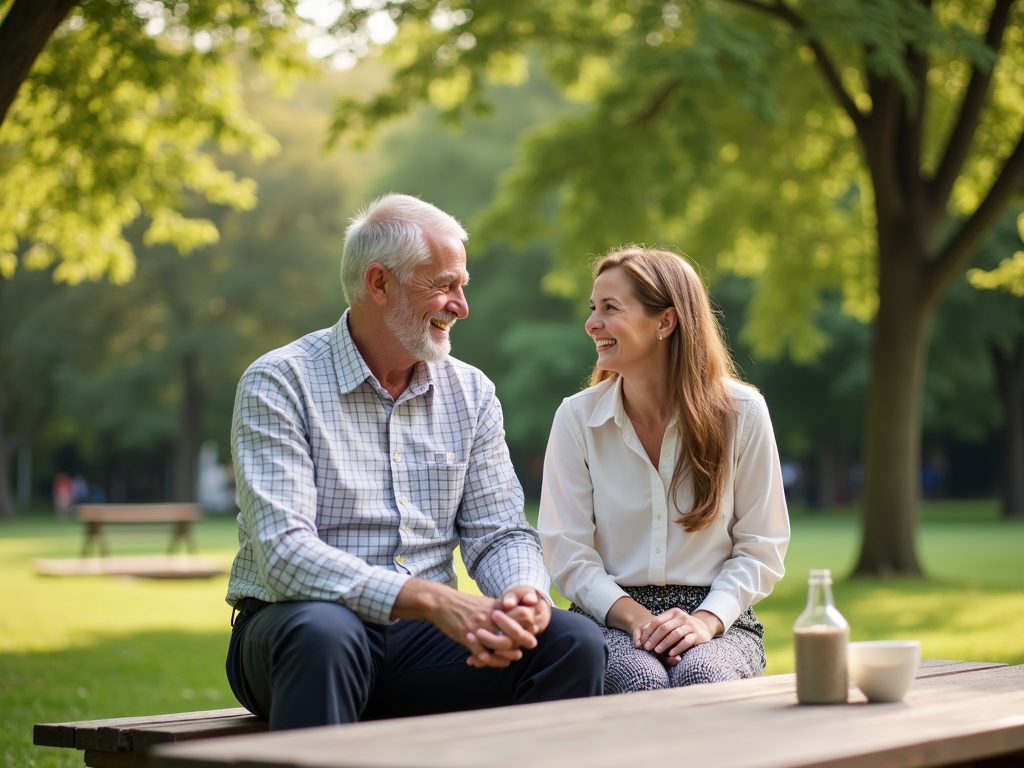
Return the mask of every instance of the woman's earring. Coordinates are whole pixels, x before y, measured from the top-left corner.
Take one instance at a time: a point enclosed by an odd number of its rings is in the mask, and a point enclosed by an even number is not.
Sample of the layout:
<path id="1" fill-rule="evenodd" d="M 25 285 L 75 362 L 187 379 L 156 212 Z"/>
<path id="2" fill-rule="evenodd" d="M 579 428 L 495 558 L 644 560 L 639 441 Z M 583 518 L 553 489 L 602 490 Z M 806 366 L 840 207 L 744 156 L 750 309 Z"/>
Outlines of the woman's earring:
<path id="1" fill-rule="evenodd" d="M 662 334 L 658 334 L 658 340 L 661 341 L 663 340 Z"/>

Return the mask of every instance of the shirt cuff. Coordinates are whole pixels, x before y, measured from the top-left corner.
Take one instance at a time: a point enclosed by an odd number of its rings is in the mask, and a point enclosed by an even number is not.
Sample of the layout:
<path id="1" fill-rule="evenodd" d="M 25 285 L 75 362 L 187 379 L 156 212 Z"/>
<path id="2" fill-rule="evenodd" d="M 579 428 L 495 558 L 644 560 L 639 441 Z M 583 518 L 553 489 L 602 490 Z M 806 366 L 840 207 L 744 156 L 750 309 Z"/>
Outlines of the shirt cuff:
<path id="1" fill-rule="evenodd" d="M 606 624 L 607 613 L 615 602 L 621 598 L 629 595 L 615 582 L 613 577 L 608 576 L 596 582 L 587 592 L 582 606 L 587 612 L 601 623 Z"/>
<path id="2" fill-rule="evenodd" d="M 381 569 L 377 569 L 376 573 L 366 582 L 359 598 L 354 606 L 349 606 L 363 622 L 386 625 L 393 624 L 396 620 L 391 617 L 392 612 L 399 593 L 408 579 L 413 578 L 408 574 L 402 574 Z"/>
<path id="3" fill-rule="evenodd" d="M 721 590 L 712 590 L 696 610 L 706 610 L 716 615 L 722 622 L 724 626 L 723 633 L 729 629 L 742 612 L 742 608 L 738 601 L 728 592 Z"/>

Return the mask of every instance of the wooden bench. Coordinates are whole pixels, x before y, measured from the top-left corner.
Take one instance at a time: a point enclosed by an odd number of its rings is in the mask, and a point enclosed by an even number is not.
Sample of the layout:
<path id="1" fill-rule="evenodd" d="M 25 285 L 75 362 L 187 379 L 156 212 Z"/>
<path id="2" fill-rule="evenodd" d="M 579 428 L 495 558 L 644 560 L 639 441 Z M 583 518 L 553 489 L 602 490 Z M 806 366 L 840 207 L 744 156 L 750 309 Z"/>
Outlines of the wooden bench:
<path id="1" fill-rule="evenodd" d="M 203 510 L 198 504 L 186 503 L 161 503 L 157 504 L 84 504 L 75 506 L 75 518 L 86 524 L 85 539 L 81 557 L 86 557 L 93 548 L 102 556 L 110 554 L 105 533 L 108 524 L 169 524 L 173 526 L 169 552 L 174 552 L 177 545 L 182 545 L 194 554 L 196 548 L 191 529 L 192 522 L 203 518 Z"/>
<path id="2" fill-rule="evenodd" d="M 33 743 L 38 746 L 70 748 L 84 751 L 84 763 L 91 768 L 141 768 L 146 765 L 145 754 L 154 745 L 184 741 L 263 732 L 268 730 L 267 722 L 255 717 L 242 707 L 188 713 L 75 722 L 38 724 L 34 726 Z"/>

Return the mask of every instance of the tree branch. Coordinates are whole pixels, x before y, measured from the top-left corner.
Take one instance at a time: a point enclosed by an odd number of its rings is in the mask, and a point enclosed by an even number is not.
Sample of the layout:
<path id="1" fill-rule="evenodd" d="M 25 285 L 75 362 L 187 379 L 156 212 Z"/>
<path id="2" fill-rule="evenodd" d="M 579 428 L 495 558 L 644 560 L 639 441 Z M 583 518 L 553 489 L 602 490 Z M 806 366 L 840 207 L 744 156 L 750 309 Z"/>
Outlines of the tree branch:
<path id="1" fill-rule="evenodd" d="M 632 121 L 633 125 L 637 126 L 646 124 L 656 117 L 665 106 L 673 92 L 681 86 L 683 81 L 679 78 L 673 78 L 666 82 L 642 112 L 638 113 Z"/>
<path id="2" fill-rule="evenodd" d="M 925 295 L 928 302 L 936 300 L 942 295 L 946 287 L 968 260 L 995 222 L 1012 196 L 1024 189 L 1024 130 L 1015 148 L 1007 160 L 985 199 L 970 218 L 964 223 L 942 251 L 926 268 L 925 283 Z"/>
<path id="3" fill-rule="evenodd" d="M 0 126 L 4 121 L 19 89 L 48 40 L 73 7 L 78 4 L 78 0 L 15 0 L 0 26 L 0 71 L 3 75 L 0 79 Z"/>
<path id="4" fill-rule="evenodd" d="M 993 67 L 984 72 L 975 65 L 961 105 L 957 121 L 948 141 L 944 155 L 929 186 L 929 194 L 933 206 L 944 210 L 954 185 L 969 154 L 973 139 L 980 122 L 982 112 L 993 75 Z M 1000 49 L 1004 32 L 1008 22 L 1009 12 L 1015 0 L 996 0 L 985 37 L 985 44 L 996 53 Z"/>
<path id="5" fill-rule="evenodd" d="M 921 169 L 922 138 L 927 89 L 928 59 L 923 55 L 908 47 L 905 57 L 907 67 L 913 77 L 917 92 L 917 96 L 913 104 L 913 112 L 908 111 L 910 106 L 906 95 L 903 100 L 904 106 L 899 125 L 899 160 L 901 164 L 901 174 L 908 191 L 913 184 L 915 199 L 920 187 Z"/>
<path id="6" fill-rule="evenodd" d="M 820 42 L 816 40 L 808 40 L 807 44 L 815 54 L 816 61 L 828 85 L 839 103 L 854 124 L 859 134 L 863 134 L 866 123 L 866 117 L 860 110 L 843 85 L 837 70 L 831 59 Z M 787 22 L 794 31 L 805 29 L 807 24 L 801 16 L 784 4 L 783 0 L 775 0 L 771 6 L 756 0 L 731 0 L 735 4 L 754 9 L 777 17 Z"/>

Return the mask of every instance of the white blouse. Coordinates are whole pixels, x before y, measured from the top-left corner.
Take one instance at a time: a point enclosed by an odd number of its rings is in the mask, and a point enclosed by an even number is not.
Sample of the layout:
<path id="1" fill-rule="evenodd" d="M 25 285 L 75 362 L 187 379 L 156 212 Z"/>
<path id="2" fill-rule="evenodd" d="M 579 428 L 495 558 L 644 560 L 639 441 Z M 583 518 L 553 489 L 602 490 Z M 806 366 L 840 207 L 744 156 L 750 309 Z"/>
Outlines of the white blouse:
<path id="1" fill-rule="evenodd" d="M 675 521 L 681 516 L 668 496 L 681 438 L 674 421 L 666 429 L 658 467 L 653 466 L 623 408 L 620 376 L 565 399 L 555 415 L 545 458 L 539 525 L 546 564 L 558 591 L 603 623 L 612 604 L 626 595 L 623 586 L 664 585 L 710 586 L 711 591 L 699 608 L 716 614 L 727 630 L 743 611 L 767 595 L 784 573 L 783 559 L 789 542 L 790 530 L 777 447 L 764 398 L 754 389 L 730 379 L 727 386 L 736 408 L 736 423 L 728 452 L 729 469 L 719 515 L 707 529 L 690 533 Z M 694 497 L 688 471 L 678 489 L 679 510 L 689 511 Z"/>

